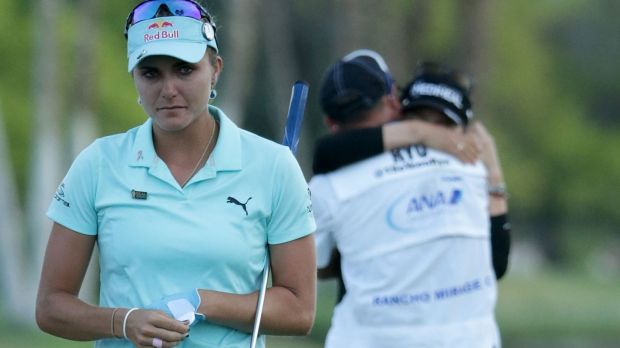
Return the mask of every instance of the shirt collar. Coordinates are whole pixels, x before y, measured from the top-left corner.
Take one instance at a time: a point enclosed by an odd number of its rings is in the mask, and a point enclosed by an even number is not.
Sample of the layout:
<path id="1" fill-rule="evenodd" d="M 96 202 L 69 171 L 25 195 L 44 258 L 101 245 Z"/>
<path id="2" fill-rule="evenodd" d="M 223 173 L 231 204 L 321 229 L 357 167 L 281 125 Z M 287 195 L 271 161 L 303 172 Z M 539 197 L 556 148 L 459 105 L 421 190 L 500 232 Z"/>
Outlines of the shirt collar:
<path id="1" fill-rule="evenodd" d="M 216 146 L 210 158 L 209 162 L 211 162 L 217 171 L 236 170 L 242 170 L 242 164 L 241 131 L 234 122 L 227 117 L 222 110 L 209 104 L 209 111 L 219 123 L 220 130 Z"/>
<path id="2" fill-rule="evenodd" d="M 219 123 L 219 133 L 216 145 L 205 167 L 212 167 L 216 171 L 241 170 L 242 164 L 241 131 L 234 122 L 227 117 L 223 111 L 215 106 L 209 105 L 209 111 Z M 152 126 L 152 119 L 148 118 L 146 122 L 139 126 L 137 130 L 129 160 L 129 165 L 133 167 L 145 167 L 150 168 L 158 159 L 154 149 Z"/>

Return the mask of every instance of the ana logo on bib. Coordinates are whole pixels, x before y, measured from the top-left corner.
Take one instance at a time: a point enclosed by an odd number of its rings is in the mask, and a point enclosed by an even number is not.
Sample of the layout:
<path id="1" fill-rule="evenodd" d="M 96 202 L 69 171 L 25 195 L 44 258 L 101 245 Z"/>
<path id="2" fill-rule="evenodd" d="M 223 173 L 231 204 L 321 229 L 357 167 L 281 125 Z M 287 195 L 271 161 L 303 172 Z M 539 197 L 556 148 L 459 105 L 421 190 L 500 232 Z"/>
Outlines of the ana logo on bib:
<path id="1" fill-rule="evenodd" d="M 388 209 L 386 219 L 387 224 L 393 229 L 402 232 L 412 232 L 429 226 L 437 216 L 445 210 L 460 203 L 463 195 L 461 189 L 454 189 L 445 191 L 439 191 L 432 193 L 421 194 L 416 192 L 417 194 L 407 193 L 398 197 Z"/>

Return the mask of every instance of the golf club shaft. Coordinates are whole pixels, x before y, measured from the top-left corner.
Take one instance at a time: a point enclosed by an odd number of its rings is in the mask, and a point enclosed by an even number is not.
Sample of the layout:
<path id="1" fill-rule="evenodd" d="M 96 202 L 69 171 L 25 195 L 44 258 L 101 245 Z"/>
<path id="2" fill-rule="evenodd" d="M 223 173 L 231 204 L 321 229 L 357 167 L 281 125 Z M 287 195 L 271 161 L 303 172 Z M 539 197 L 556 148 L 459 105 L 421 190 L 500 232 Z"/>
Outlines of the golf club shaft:
<path id="1" fill-rule="evenodd" d="M 308 84 L 304 81 L 296 81 L 292 88 L 292 92 L 288 110 L 287 119 L 282 143 L 290 148 L 292 153 L 296 154 L 298 144 L 299 140 L 306 102 L 308 94 Z M 259 291 L 252 335 L 250 348 L 255 348 L 258 340 L 260 325 L 269 275 L 270 267 L 270 261 L 268 251 L 263 272 L 261 284 Z"/>

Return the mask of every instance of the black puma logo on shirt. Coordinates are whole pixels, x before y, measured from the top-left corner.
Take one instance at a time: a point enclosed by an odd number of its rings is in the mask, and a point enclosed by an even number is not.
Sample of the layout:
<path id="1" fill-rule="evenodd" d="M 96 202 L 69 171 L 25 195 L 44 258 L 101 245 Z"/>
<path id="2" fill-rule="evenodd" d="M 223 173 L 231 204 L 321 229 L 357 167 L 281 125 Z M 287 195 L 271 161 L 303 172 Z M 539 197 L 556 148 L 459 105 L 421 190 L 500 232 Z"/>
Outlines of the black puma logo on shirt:
<path id="1" fill-rule="evenodd" d="M 247 203 L 253 198 L 251 197 L 249 197 L 246 201 L 245 203 L 242 203 L 233 197 L 229 196 L 226 203 L 230 203 L 241 206 L 247 217 L 248 213 L 246 207 Z"/>

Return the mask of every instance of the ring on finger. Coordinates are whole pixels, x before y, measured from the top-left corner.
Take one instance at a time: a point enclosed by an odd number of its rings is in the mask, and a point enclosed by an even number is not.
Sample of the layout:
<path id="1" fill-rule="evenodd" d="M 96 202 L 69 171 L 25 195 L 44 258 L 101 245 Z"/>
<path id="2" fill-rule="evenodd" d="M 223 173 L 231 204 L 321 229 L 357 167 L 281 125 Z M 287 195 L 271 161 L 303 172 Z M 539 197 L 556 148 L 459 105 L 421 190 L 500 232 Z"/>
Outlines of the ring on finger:
<path id="1" fill-rule="evenodd" d="M 152 345 L 155 348 L 161 348 L 163 347 L 163 343 L 162 339 L 158 338 L 153 338 Z"/>

